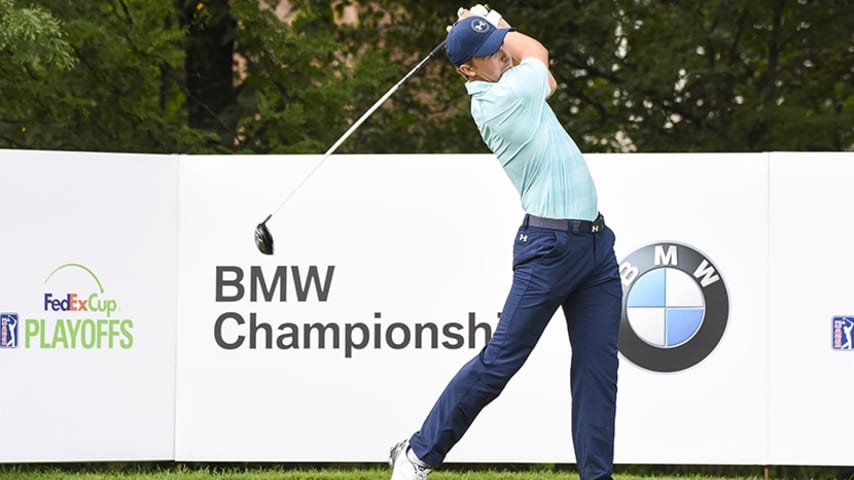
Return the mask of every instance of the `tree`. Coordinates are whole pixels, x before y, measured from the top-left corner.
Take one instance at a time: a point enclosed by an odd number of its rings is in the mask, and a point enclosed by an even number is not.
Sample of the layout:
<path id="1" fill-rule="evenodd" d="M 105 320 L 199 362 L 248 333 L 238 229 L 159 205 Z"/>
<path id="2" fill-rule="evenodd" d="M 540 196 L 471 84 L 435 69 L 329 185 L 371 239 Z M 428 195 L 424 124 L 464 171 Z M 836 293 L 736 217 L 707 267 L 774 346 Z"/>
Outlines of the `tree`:
<path id="1" fill-rule="evenodd" d="M 216 132 L 223 143 L 228 144 L 234 137 L 234 125 L 224 120 L 223 112 L 235 102 L 234 73 L 234 45 L 237 25 L 227 0 L 209 0 L 202 2 L 195 0 L 179 0 L 177 4 L 179 21 L 185 33 L 184 44 L 184 79 L 186 98 L 186 108 L 189 126 Z"/>
<path id="2" fill-rule="evenodd" d="M 49 1 L 39 8 L 46 10 L 48 4 L 54 17 L 63 19 L 62 34 L 73 53 L 75 64 L 70 71 L 45 70 L 19 84 L 3 80 L 2 93 L 11 102 L 2 108 L 1 118 L 9 116 L 27 132 L 8 145 L 13 147 L 65 150 L 172 152 L 207 145 L 211 134 L 188 127 L 183 109 L 183 94 L 176 71 L 184 58 L 180 43 L 183 34 L 170 19 L 174 17 L 173 5 L 165 0 L 110 1 L 108 2 Z M 24 72 L 33 68 L 31 62 L 20 67 Z"/>
<path id="3" fill-rule="evenodd" d="M 354 121 L 442 40 L 455 14 L 445 2 L 389 0 L 371 2 L 294 0 L 283 14 L 279 0 L 111 0 L 107 2 L 37 0 L 31 9 L 15 8 L 11 0 L 0 0 L 0 52 L 6 61 L 0 63 L 0 148 L 209 153 L 320 153 L 326 150 Z M 750 2 L 711 0 L 700 3 L 644 0 L 556 1 L 533 0 L 522 5 L 508 5 L 503 12 L 513 25 L 541 40 L 551 51 L 551 68 L 561 85 L 549 103 L 584 151 L 737 151 L 851 149 L 854 144 L 854 91 L 851 66 L 854 62 L 852 0 L 757 0 Z M 378 153 L 415 152 L 487 152 L 471 120 L 462 80 L 442 54 L 398 91 L 339 148 L 339 152 Z"/>
<path id="4" fill-rule="evenodd" d="M 566 84 L 553 104 L 586 151 L 738 151 L 851 149 L 854 144 L 854 92 L 851 67 L 854 62 L 852 5 L 851 1 L 759 0 L 753 2 L 709 1 L 700 3 L 629 0 L 609 2 L 562 1 L 527 18 L 526 25 L 549 26 L 538 33 L 551 47 L 554 73 Z M 564 24 L 544 21 L 568 11 L 574 12 Z"/>
<path id="5" fill-rule="evenodd" d="M 235 50 L 242 63 L 237 72 L 236 87 L 236 102 L 226 115 L 235 122 L 240 143 L 234 151 L 244 153 L 318 153 L 324 151 L 344 131 L 358 104 L 359 95 L 387 79 L 392 69 L 381 60 L 387 53 L 379 49 L 364 49 L 352 41 L 358 29 L 339 21 L 341 9 L 335 10 L 327 2 L 309 1 L 291 2 L 292 6 L 286 18 L 281 19 L 265 5 L 253 0 L 237 0 L 232 3 L 232 11 L 240 26 L 235 42 Z"/>
<path id="6" fill-rule="evenodd" d="M 57 20 L 47 11 L 38 7 L 24 8 L 16 8 L 12 0 L 0 0 L 0 82 L 3 94 L 0 98 L 4 105 L 0 109 L 0 138 L 11 146 L 22 142 L 27 133 L 26 105 L 11 102 L 15 98 L 27 99 L 37 94 L 36 81 L 53 71 L 67 71 L 75 66 L 75 59 Z"/>
<path id="7" fill-rule="evenodd" d="M 722 0 L 701 3 L 622 0 L 595 2 L 573 0 L 555 2 L 535 1 L 513 6 L 504 12 L 513 25 L 541 40 L 550 49 L 552 69 L 561 84 L 550 105 L 585 152 L 651 151 L 844 150 L 854 148 L 854 84 L 850 67 L 854 62 L 852 1 L 758 0 L 747 4 Z M 444 58 L 439 58 L 384 105 L 341 149 L 358 152 L 486 152 L 468 114 L 468 103 L 461 80 Z M 348 40 L 362 48 L 382 49 L 396 65 L 398 78 L 432 48 L 454 17 L 443 2 L 423 1 L 417 3 L 388 0 L 373 4 L 377 10 L 363 10 L 357 36 Z M 393 81 L 353 97 L 365 108 L 391 85 Z"/>
<path id="8" fill-rule="evenodd" d="M 569 1 L 534 1 L 510 7 L 504 13 L 513 25 L 541 40 L 551 51 L 551 68 L 561 85 L 550 103 L 584 152 L 663 151 L 851 150 L 854 146 L 854 84 L 851 67 L 854 61 L 852 1 L 781 0 L 684 2 L 643 0 Z M 383 132 L 394 132 L 394 145 L 368 140 L 367 131 L 356 140 L 375 152 L 389 147 L 403 151 L 483 151 L 482 142 L 470 135 L 473 130 L 459 80 L 445 62 L 396 102 L 404 108 L 387 108 L 379 115 Z M 454 19 L 437 13 L 448 8 L 440 2 L 385 2 L 381 2 L 385 10 L 406 12 L 393 22 L 412 27 L 400 36 L 391 27 L 384 32 L 385 43 L 414 52 L 430 48 L 426 37 L 437 38 L 440 27 Z M 416 48 L 408 47 L 407 34 L 419 40 Z M 410 142 L 405 132 L 413 132 Z M 391 118 L 404 118 L 400 124 Z"/>
<path id="9" fill-rule="evenodd" d="M 468 99 L 462 78 L 451 65 L 443 50 L 415 76 L 409 79 L 342 147 L 342 151 L 364 153 L 396 153 L 405 152 L 428 153 L 484 153 L 488 151 L 470 117 Z M 341 41 L 368 52 L 374 51 L 381 52 L 380 61 L 388 70 L 387 78 L 378 79 L 368 88 L 358 92 L 354 99 L 355 113 L 361 114 L 407 73 L 445 38 L 445 27 L 456 19 L 456 7 L 449 9 L 447 3 L 431 1 L 418 2 L 386 0 L 360 7 L 360 27 Z M 356 118 L 352 116 L 346 120 L 348 125 Z"/>

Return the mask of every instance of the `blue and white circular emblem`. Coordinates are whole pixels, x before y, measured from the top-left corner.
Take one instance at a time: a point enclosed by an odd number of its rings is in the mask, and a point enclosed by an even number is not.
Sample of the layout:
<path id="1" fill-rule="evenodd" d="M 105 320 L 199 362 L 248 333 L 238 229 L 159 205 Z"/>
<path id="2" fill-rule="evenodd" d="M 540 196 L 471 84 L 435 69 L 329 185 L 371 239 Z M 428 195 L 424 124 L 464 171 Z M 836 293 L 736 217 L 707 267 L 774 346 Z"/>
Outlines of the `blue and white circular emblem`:
<path id="1" fill-rule="evenodd" d="M 486 33 L 489 29 L 489 23 L 481 19 L 476 19 L 471 22 L 471 28 L 476 32 L 481 33 Z"/>
<path id="2" fill-rule="evenodd" d="M 645 246 L 633 252 L 620 263 L 620 272 L 624 288 L 623 306 L 619 342 L 619 350 L 625 357 L 642 368 L 660 372 L 672 372 L 686 369 L 705 359 L 716 347 L 723 335 L 728 320 L 729 310 L 728 292 L 719 271 L 709 258 L 691 246 L 673 242 Z"/>
<path id="3" fill-rule="evenodd" d="M 699 286 L 691 275 L 676 268 L 659 268 L 646 272 L 636 280 L 626 300 L 626 315 L 628 323 L 637 336 L 650 345 L 661 348 L 673 348 L 688 342 L 698 331 L 703 321 L 705 309 L 705 300 Z"/>

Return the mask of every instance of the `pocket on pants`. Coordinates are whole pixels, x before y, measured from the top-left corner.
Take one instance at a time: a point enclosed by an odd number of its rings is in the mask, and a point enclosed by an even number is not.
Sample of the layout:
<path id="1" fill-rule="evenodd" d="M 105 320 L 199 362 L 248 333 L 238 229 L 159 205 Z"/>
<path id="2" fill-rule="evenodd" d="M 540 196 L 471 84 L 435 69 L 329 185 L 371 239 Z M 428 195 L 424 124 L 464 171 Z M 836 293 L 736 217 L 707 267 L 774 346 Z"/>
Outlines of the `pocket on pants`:
<path id="1" fill-rule="evenodd" d="M 514 243 L 513 255 L 514 259 L 513 264 L 514 269 L 520 266 L 535 260 L 547 257 L 555 252 L 559 243 L 557 232 L 549 229 L 527 228 L 522 228 L 518 229 Z"/>

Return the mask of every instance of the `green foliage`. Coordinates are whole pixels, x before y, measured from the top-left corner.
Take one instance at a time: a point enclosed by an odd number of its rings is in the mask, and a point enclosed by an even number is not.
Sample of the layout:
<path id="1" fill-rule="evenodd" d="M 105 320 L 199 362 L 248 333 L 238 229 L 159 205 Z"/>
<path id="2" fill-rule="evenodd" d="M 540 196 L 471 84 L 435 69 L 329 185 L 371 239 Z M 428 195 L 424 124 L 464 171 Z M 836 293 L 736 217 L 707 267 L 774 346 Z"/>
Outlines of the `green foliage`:
<path id="1" fill-rule="evenodd" d="M 849 1 L 798 1 L 758 0 L 753 2 L 709 1 L 700 3 L 617 0 L 610 2 L 563 1 L 551 6 L 549 16 L 568 20 L 538 33 L 551 50 L 554 74 L 567 85 L 553 104 L 570 131 L 585 144 L 587 151 L 620 151 L 628 147 L 641 151 L 707 151 L 846 150 L 854 146 L 854 113 L 851 109 L 854 55 L 854 18 L 849 13 L 854 5 Z M 542 21 L 527 17 L 525 25 L 544 25 Z"/>
<path id="2" fill-rule="evenodd" d="M 0 0 L 0 99 L 0 147 L 4 144 L 14 146 L 23 140 L 27 132 L 28 122 L 24 121 L 27 104 L 35 92 L 32 83 L 48 75 L 57 74 L 74 66 L 75 62 L 70 46 L 66 40 L 55 17 L 45 10 L 37 7 L 25 8 L 17 8 L 12 0 Z"/>
<path id="3" fill-rule="evenodd" d="M 34 0 L 26 8 L 0 1 L 0 147 L 107 151 L 213 153 L 321 153 L 443 39 L 458 5 L 437 1 L 378 0 L 374 2 L 293 0 L 290 9 L 276 9 L 277 0 L 112 0 L 105 2 Z M 854 149 L 854 21 L 852 0 L 779 0 L 683 2 L 659 2 L 648 0 L 534 1 L 493 5 L 516 27 L 540 40 L 549 50 L 559 89 L 549 102 L 584 152 L 829 150 Z M 442 53 L 384 103 L 337 151 L 344 153 L 463 153 L 488 152 L 471 120 L 463 82 Z"/>
<path id="4" fill-rule="evenodd" d="M 385 102 L 342 147 L 342 151 L 364 153 L 433 153 L 488 152 L 469 115 L 469 105 L 462 78 L 454 71 L 443 50 L 418 73 L 412 77 Z M 456 18 L 456 6 L 450 8 L 442 2 L 414 2 L 390 0 L 383 0 L 360 8 L 360 28 L 351 32 L 348 42 L 365 51 L 378 50 L 384 52 L 383 60 L 387 73 L 386 78 L 357 93 L 353 98 L 359 115 L 366 110 L 428 55 L 445 38 L 445 27 Z M 358 75 L 370 75 L 376 68 L 370 67 L 361 69 Z"/>
<path id="5" fill-rule="evenodd" d="M 236 40 L 236 51 L 246 62 L 237 84 L 237 106 L 229 113 L 235 117 L 241 143 L 236 151 L 252 153 L 316 153 L 325 149 L 345 128 L 352 111 L 351 97 L 384 78 L 383 66 L 375 60 L 383 55 L 383 51 L 353 52 L 342 39 L 347 29 L 335 25 L 332 8 L 313 2 L 292 2 L 293 8 L 285 22 L 254 0 L 239 0 L 232 3 L 233 12 L 241 26 Z M 364 75 L 358 70 L 364 65 L 378 65 L 371 75 Z"/>
<path id="6" fill-rule="evenodd" d="M 24 8 L 16 8 L 12 0 L 0 0 L 0 54 L 3 58 L 6 70 L 2 73 L 11 75 L 16 69 L 25 68 L 38 71 L 31 73 L 35 75 L 42 72 L 46 69 L 55 68 L 67 70 L 73 67 L 75 63 L 70 46 L 65 39 L 59 23 L 50 13 L 38 7 Z"/>
<path id="7" fill-rule="evenodd" d="M 26 65 L 2 78 L 0 86 L 7 101 L 0 108 L 0 135 L 8 143 L 5 147 L 68 150 L 164 152 L 182 151 L 189 146 L 203 144 L 211 138 L 208 133 L 191 129 L 186 125 L 177 73 L 183 58 L 180 40 L 183 34 L 169 19 L 174 16 L 171 2 L 164 0 L 136 0 L 111 2 L 46 1 L 43 9 L 49 8 L 54 17 L 63 19 L 62 33 L 74 54 L 75 66 L 70 71 L 48 70 L 35 72 Z"/>

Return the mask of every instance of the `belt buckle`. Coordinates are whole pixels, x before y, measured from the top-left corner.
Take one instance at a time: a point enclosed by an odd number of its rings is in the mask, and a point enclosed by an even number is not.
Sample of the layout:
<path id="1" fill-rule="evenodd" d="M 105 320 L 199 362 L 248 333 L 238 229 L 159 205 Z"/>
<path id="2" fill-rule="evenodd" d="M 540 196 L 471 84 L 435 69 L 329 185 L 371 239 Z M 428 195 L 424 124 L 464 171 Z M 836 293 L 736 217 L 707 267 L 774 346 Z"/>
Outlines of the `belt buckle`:
<path id="1" fill-rule="evenodd" d="M 591 227 L 591 233 L 599 233 L 604 227 L 604 218 L 600 215 L 592 222 Z"/>

